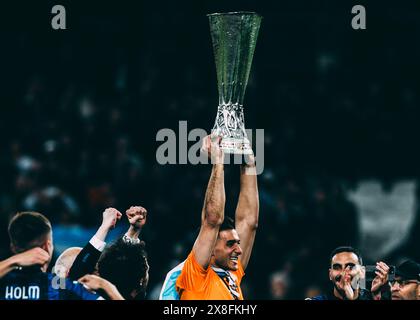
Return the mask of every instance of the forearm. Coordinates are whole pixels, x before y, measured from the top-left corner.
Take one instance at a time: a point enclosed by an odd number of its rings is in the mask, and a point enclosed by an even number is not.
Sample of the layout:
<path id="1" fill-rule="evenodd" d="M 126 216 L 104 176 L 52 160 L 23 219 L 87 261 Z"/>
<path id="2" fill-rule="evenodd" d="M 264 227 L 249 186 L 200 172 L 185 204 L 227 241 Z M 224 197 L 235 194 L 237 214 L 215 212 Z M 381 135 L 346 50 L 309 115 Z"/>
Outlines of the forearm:
<path id="1" fill-rule="evenodd" d="M 258 191 L 256 170 L 255 165 L 242 165 L 240 168 L 240 192 L 236 211 L 235 216 L 236 223 L 247 222 L 251 225 L 257 227 L 258 222 L 259 206 L 259 200 Z"/>
<path id="2" fill-rule="evenodd" d="M 100 257 L 101 252 L 90 243 L 87 243 L 80 253 L 78 254 L 69 271 L 68 276 L 71 280 L 76 280 L 87 274 L 91 274 L 95 271 L 95 267 Z"/>
<path id="3" fill-rule="evenodd" d="M 198 264 L 205 269 L 208 268 L 216 241 L 220 226 L 223 222 L 224 218 L 225 194 L 224 185 L 224 172 L 223 165 L 215 164 L 212 169 L 212 171 L 207 188 L 202 213 L 202 218 L 200 231 L 193 247 L 193 251 Z"/>
<path id="4" fill-rule="evenodd" d="M 0 262 L 0 279 L 2 278 L 10 272 L 17 268 L 18 267 L 18 263 L 13 255 L 12 257 Z"/>
<path id="5" fill-rule="evenodd" d="M 107 236 L 109 231 L 109 227 L 107 227 L 103 225 L 101 225 L 98 229 L 95 235 L 96 238 L 104 242 Z"/>
<path id="6" fill-rule="evenodd" d="M 140 235 L 141 231 L 142 228 L 133 227 L 131 224 L 127 232 L 126 233 L 127 236 L 133 239 L 138 239 Z"/>
<path id="7" fill-rule="evenodd" d="M 208 224 L 213 226 L 219 225 L 223 222 L 224 218 L 225 197 L 224 178 L 224 168 L 223 164 L 214 164 L 212 170 L 212 172 L 207 188 L 204 205 L 202 212 L 202 220 Z"/>

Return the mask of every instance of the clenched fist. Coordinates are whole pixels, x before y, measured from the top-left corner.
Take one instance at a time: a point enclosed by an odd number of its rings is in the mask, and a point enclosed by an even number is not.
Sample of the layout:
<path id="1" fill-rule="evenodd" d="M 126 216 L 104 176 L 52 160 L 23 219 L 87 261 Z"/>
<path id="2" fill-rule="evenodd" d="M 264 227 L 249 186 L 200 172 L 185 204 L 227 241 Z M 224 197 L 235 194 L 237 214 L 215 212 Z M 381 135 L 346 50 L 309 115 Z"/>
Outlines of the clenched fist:
<path id="1" fill-rule="evenodd" d="M 144 208 L 140 206 L 131 206 L 126 212 L 127 217 L 131 226 L 137 229 L 141 228 L 146 224 L 147 216 L 147 210 Z"/>
<path id="2" fill-rule="evenodd" d="M 103 217 L 102 226 L 109 229 L 114 228 L 117 221 L 117 220 L 121 219 L 122 214 L 116 209 L 114 208 L 107 208 L 103 213 Z"/>

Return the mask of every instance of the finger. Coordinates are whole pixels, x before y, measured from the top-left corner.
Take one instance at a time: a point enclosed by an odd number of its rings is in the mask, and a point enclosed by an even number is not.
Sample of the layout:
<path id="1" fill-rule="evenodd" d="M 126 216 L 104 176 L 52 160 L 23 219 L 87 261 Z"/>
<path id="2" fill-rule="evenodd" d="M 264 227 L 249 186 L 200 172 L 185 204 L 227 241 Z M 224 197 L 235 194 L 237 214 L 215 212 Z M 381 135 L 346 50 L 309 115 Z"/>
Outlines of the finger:
<path id="1" fill-rule="evenodd" d="M 49 256 L 48 252 L 41 248 L 38 247 L 34 249 L 33 253 L 39 255 L 46 256 L 44 257 L 49 257 Z"/>
<path id="2" fill-rule="evenodd" d="M 42 265 L 44 264 L 49 260 L 42 257 L 38 257 L 34 262 L 35 264 L 39 264 Z"/>
<path id="3" fill-rule="evenodd" d="M 387 272 L 383 270 L 379 269 L 381 270 L 377 270 L 381 275 L 386 276 L 387 274 Z"/>
<path id="4" fill-rule="evenodd" d="M 50 256 L 49 255 L 48 253 L 44 251 L 45 252 L 41 252 L 40 255 L 42 258 L 48 260 Z"/>
<path id="5" fill-rule="evenodd" d="M 376 268 L 376 270 L 377 270 L 384 274 L 387 274 L 387 272 L 383 267 L 378 265 Z"/>
<path id="6" fill-rule="evenodd" d="M 36 255 L 35 254 L 34 258 L 40 260 L 44 260 L 44 261 L 48 260 L 49 256 L 50 255 L 46 254 L 41 253 Z"/>
<path id="7" fill-rule="evenodd" d="M 135 209 L 134 214 L 138 214 L 145 215 L 147 212 L 148 211 L 144 208 L 140 206 L 139 206 L 135 207 Z"/>
<path id="8" fill-rule="evenodd" d="M 136 206 L 134 212 L 135 213 L 137 214 L 142 212 L 143 210 L 142 211 L 143 208 L 139 206 Z"/>
<path id="9" fill-rule="evenodd" d="M 381 261 L 376 265 L 382 266 L 381 267 L 386 271 L 390 270 L 389 269 L 389 266 L 385 263 Z"/>
<path id="10" fill-rule="evenodd" d="M 384 279 L 384 275 L 377 271 L 375 271 L 375 273 L 380 279 Z"/>
<path id="11" fill-rule="evenodd" d="M 143 221 L 143 218 L 140 214 L 138 217 L 137 215 L 134 219 L 133 217 L 133 222 L 131 223 L 136 223 L 141 221 L 142 219 Z"/>
<path id="12" fill-rule="evenodd" d="M 388 265 L 383 262 L 380 262 L 380 264 L 384 270 L 388 272 L 390 268 L 389 267 Z"/>

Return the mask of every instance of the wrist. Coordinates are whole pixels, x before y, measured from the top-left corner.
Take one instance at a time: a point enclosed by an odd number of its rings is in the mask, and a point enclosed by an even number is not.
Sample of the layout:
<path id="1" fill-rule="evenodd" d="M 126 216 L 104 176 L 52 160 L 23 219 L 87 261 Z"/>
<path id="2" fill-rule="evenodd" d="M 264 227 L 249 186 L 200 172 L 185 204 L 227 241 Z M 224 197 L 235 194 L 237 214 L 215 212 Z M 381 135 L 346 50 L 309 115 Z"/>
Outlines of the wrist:
<path id="1" fill-rule="evenodd" d="M 129 229 L 126 234 L 131 237 L 134 238 L 138 238 L 141 232 L 142 228 L 142 226 L 136 227 L 138 226 L 132 225 L 130 225 Z"/>
<path id="2" fill-rule="evenodd" d="M 213 166 L 212 171 L 214 175 L 219 176 L 223 175 L 224 173 L 224 164 L 213 164 Z"/>
<path id="3" fill-rule="evenodd" d="M 98 232 L 109 232 L 109 231 L 111 228 L 111 226 L 105 223 L 102 223 L 98 229 Z"/>
<path id="4" fill-rule="evenodd" d="M 105 225 L 107 224 L 102 224 L 98 229 L 95 235 L 96 238 L 102 241 L 105 241 L 107 235 L 110 229 L 110 226 Z"/>
<path id="5" fill-rule="evenodd" d="M 7 266 L 11 269 L 15 269 L 20 267 L 20 259 L 19 261 L 20 254 L 18 254 L 6 259 L 7 263 Z"/>

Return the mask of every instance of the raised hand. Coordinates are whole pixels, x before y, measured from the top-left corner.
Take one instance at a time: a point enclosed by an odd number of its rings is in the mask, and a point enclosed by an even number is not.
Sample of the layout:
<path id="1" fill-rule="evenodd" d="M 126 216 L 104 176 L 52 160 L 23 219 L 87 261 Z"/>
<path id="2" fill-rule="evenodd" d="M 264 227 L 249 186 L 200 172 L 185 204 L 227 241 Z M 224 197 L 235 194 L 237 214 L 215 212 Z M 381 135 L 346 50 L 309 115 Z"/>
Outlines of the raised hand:
<path id="1" fill-rule="evenodd" d="M 102 226 L 106 228 L 110 229 L 115 227 L 117 221 L 121 219 L 122 215 L 117 209 L 113 208 L 107 208 L 103 213 L 103 215 Z"/>
<path id="2" fill-rule="evenodd" d="M 376 276 L 372 282 L 371 292 L 375 294 L 379 292 L 382 287 L 388 283 L 389 277 L 389 271 L 390 269 L 388 265 L 381 261 L 382 262 L 377 262 L 376 266 L 376 270 L 375 272 Z"/>
<path id="3" fill-rule="evenodd" d="M 223 164 L 224 162 L 224 153 L 220 146 L 221 140 L 223 139 L 219 136 L 215 136 L 209 135 L 203 139 L 203 143 L 201 148 L 201 152 L 206 154 L 209 158 L 210 159 L 212 164 Z"/>
<path id="4" fill-rule="evenodd" d="M 357 297 L 355 290 L 352 285 L 352 279 L 351 275 L 347 272 L 345 272 L 345 274 L 341 279 L 343 290 L 348 300 L 355 300 Z"/>
<path id="5" fill-rule="evenodd" d="M 78 282 L 84 285 L 87 289 L 91 291 L 95 291 L 102 290 L 109 299 L 114 300 L 124 300 L 124 299 L 121 295 L 116 287 L 112 283 L 107 280 L 95 275 L 88 274 L 79 279 Z"/>
<path id="6" fill-rule="evenodd" d="M 138 206 L 131 206 L 126 212 L 127 217 L 131 226 L 136 229 L 140 229 L 146 224 L 147 218 L 147 211 L 144 207 Z"/>
<path id="7" fill-rule="evenodd" d="M 47 263 L 50 259 L 50 255 L 44 250 L 38 247 L 37 247 L 21 253 L 14 256 L 15 261 L 15 265 L 19 267 L 26 267 L 35 265 L 39 265 L 41 266 Z"/>

